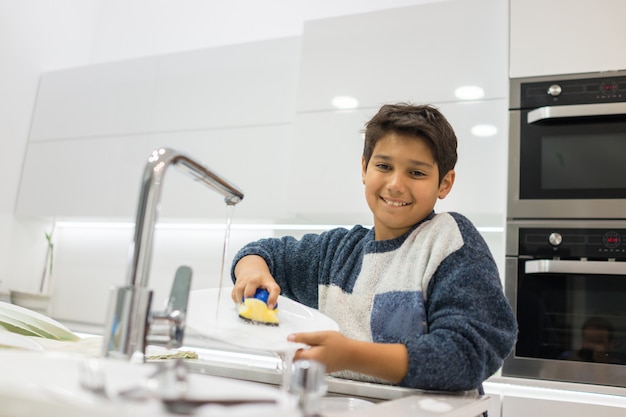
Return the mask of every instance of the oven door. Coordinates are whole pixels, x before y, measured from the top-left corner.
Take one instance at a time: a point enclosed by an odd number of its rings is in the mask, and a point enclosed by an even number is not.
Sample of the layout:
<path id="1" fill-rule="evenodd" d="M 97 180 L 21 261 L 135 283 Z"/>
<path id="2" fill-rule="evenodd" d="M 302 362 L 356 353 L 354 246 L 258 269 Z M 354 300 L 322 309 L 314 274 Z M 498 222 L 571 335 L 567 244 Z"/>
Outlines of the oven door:
<path id="1" fill-rule="evenodd" d="M 520 377 L 626 387 L 626 279 L 626 262 L 531 259 L 506 257 L 506 295 L 516 312 L 519 325 L 519 335 L 515 350 L 505 362 L 503 369 L 503 376 Z"/>
<path id="2" fill-rule="evenodd" d="M 626 213 L 626 165 L 624 158 L 626 154 L 626 103 L 604 103 L 597 104 L 550 106 L 529 110 L 515 110 L 510 112 L 509 204 L 508 216 L 514 218 L 623 218 Z"/>

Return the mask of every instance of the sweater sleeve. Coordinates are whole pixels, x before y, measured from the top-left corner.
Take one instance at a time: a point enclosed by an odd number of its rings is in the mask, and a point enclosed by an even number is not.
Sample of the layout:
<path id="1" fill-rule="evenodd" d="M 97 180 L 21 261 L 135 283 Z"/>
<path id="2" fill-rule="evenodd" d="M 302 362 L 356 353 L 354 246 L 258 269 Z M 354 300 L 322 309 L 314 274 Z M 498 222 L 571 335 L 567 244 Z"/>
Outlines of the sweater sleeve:
<path id="1" fill-rule="evenodd" d="M 456 219 L 464 237 L 464 245 L 445 260 L 439 267 L 428 286 L 428 297 L 426 302 L 428 330 L 426 334 L 408 340 L 406 345 L 409 352 L 409 370 L 401 385 L 416 388 L 434 390 L 459 391 L 475 389 L 502 366 L 503 360 L 511 351 L 517 338 L 517 323 L 510 305 L 504 295 L 496 265 L 485 242 L 476 229 L 465 219 L 461 217 Z"/>
<path id="2" fill-rule="evenodd" d="M 235 281 L 234 269 L 238 261 L 243 257 L 249 255 L 259 255 L 266 261 L 272 275 L 281 289 L 281 294 L 287 297 L 313 308 L 318 308 L 318 283 L 328 279 L 330 268 L 329 259 L 333 259 L 335 253 L 344 239 L 350 232 L 347 229 L 339 228 L 319 234 L 307 234 L 298 240 L 291 236 L 263 239 L 247 244 L 235 255 L 231 269 L 231 279 Z"/>

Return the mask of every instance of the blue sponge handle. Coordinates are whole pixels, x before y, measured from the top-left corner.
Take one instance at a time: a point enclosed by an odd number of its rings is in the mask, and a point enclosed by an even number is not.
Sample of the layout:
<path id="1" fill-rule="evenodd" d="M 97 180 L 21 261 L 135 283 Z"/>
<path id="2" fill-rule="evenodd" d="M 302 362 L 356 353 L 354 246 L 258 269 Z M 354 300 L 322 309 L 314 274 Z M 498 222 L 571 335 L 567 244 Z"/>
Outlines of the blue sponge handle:
<path id="1" fill-rule="evenodd" d="M 255 293 L 253 297 L 254 298 L 264 302 L 266 305 L 269 297 L 269 292 L 265 289 L 261 288 L 257 288 Z M 243 300 L 245 298 L 242 298 L 242 302 Z"/>

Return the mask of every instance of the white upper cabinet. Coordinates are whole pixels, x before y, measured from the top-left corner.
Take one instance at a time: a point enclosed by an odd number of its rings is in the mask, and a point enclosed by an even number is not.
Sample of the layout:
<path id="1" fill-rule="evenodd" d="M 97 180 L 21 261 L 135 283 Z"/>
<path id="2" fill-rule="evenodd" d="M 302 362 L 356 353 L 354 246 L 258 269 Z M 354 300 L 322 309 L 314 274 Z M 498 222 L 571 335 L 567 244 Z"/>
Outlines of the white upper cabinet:
<path id="1" fill-rule="evenodd" d="M 287 173 L 284 167 L 289 156 L 299 63 L 300 38 L 284 38 L 275 40 L 130 60 L 51 72 L 42 75 L 20 186 L 16 211 L 19 216 L 125 218 L 134 218 L 144 166 L 152 150 L 164 146 L 181 150 L 239 186 L 245 193 L 244 201 L 237 210 L 237 215 L 255 219 L 272 219 L 283 216 Z M 162 198 L 162 217 L 203 219 L 224 218 L 225 210 L 219 195 L 169 171 Z"/>
<path id="2" fill-rule="evenodd" d="M 144 136 L 116 136 L 82 139 L 32 142 L 28 144 L 21 179 L 16 211 L 19 216 L 38 217 L 65 218 L 99 217 L 110 218 L 122 217 L 128 220 L 132 217 L 137 205 L 141 175 L 149 154 Z"/>
<path id="3" fill-rule="evenodd" d="M 457 180 L 453 192 L 437 206 L 437 210 L 454 210 L 467 214 L 477 223 L 485 225 L 501 225 L 506 202 L 506 124 L 508 79 L 507 74 L 507 4 L 501 0 L 469 0 L 437 3 L 309 22 L 306 23 L 302 43 L 302 64 L 300 73 L 289 184 L 289 205 L 294 215 L 310 222 L 372 223 L 371 214 L 365 202 L 361 177 L 362 133 L 365 124 L 384 102 L 432 103 L 439 107 L 454 127 L 459 141 L 459 161 L 457 167 Z M 486 94 L 482 100 L 462 103 L 454 94 L 455 88 L 466 85 L 481 86 Z M 341 95 L 353 96 L 359 103 L 358 109 L 338 111 L 332 108 L 332 97 Z M 488 138 L 474 137 L 469 131 L 475 124 L 489 124 L 498 128 L 498 134 Z"/>
<path id="4" fill-rule="evenodd" d="M 348 95 L 357 98 L 361 108 L 376 108 L 385 102 L 405 100 L 417 103 L 458 101 L 453 92 L 458 86 L 477 85 L 484 89 L 486 98 L 503 98 L 507 91 L 507 2 L 503 0 L 457 0 L 393 9 L 377 12 L 306 22 L 302 42 L 302 62 L 298 92 L 297 112 L 317 111 L 332 108 L 331 101 L 335 95 Z"/>
<path id="5" fill-rule="evenodd" d="M 151 147 L 155 148 L 164 143 L 173 143 L 177 149 L 200 161 L 213 171 L 239 187 L 244 193 L 244 199 L 236 206 L 234 215 L 237 221 L 271 221 L 284 218 L 287 214 L 286 202 L 288 197 L 285 192 L 288 176 L 288 163 L 293 128 L 289 125 L 251 126 L 240 128 L 229 128 L 170 133 L 165 132 L 153 135 L 149 141 Z M 167 175 L 161 201 L 161 217 L 168 218 L 203 220 L 212 219 L 223 221 L 227 213 L 223 197 L 209 188 L 192 180 L 174 168 Z"/>
<path id="6" fill-rule="evenodd" d="M 626 69 L 626 56 L 623 45 L 626 34 L 626 26 L 623 21 L 626 10 L 626 2 L 619 0 L 597 0 L 577 3 L 570 0 L 510 0 L 510 78 L 592 72 Z"/>
<path id="7" fill-rule="evenodd" d="M 63 140 L 134 134 L 148 131 L 152 124 L 158 64 L 158 58 L 145 58 L 117 63 L 111 63 L 75 68 L 46 73 L 41 76 L 29 140 L 30 143 L 46 140 Z"/>
<path id="8" fill-rule="evenodd" d="M 295 91 L 298 76 L 300 38 L 286 38 L 279 40 L 212 48 L 204 52 L 171 54 L 162 56 L 159 61 L 157 90 L 155 96 L 153 129 L 160 132 L 246 126 L 260 126 L 292 123 L 296 96 Z M 246 138 L 252 142 L 256 138 Z"/>
<path id="9" fill-rule="evenodd" d="M 288 202 L 293 212 L 300 220 L 311 222 L 350 224 L 356 223 L 371 224 L 373 220 L 365 199 L 361 175 L 361 158 L 363 147 L 362 129 L 366 121 L 374 115 L 376 109 L 348 111 L 333 111 L 298 114 L 295 125 L 295 135 L 289 180 Z M 458 160 L 455 170 L 457 174 L 452 192 L 435 206 L 437 211 L 459 211 L 481 226 L 501 226 L 504 218 L 506 197 L 507 138 L 507 99 L 502 99 L 477 102 L 442 103 L 438 106 L 454 128 L 458 141 Z M 490 124 L 498 130 L 492 137 L 477 137 L 471 134 L 472 127 L 478 124 Z"/>
<path id="10" fill-rule="evenodd" d="M 365 122 L 371 115 L 371 111 L 363 110 L 337 112 L 327 111 L 300 114 L 296 117 L 292 154 L 289 160 L 288 204 L 292 213 L 298 220 L 307 223 L 338 224 L 372 224 L 372 219 L 365 200 L 361 175 L 361 158 L 363 147 L 363 141 L 361 130 Z"/>

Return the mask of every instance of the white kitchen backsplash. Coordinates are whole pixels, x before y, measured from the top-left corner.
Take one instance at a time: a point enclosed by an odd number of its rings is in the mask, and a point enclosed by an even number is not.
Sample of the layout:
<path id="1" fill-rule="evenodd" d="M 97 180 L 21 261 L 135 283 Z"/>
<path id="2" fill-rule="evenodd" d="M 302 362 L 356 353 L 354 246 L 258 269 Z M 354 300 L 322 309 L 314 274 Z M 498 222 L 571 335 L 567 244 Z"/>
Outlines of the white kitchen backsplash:
<path id="1" fill-rule="evenodd" d="M 65 223 L 57 223 L 55 231 L 54 271 L 51 284 L 52 298 L 51 315 L 59 320 L 101 325 L 105 322 L 111 287 L 126 284 L 130 244 L 135 230 L 132 223 Z M 155 230 L 151 272 L 148 282 L 150 288 L 154 290 L 154 307 L 160 309 L 167 298 L 176 269 L 183 264 L 193 269 L 192 289 L 219 287 L 220 275 L 225 232 L 224 225 L 162 224 Z M 251 241 L 266 237 L 288 235 L 299 237 L 308 232 L 318 233 L 329 226 L 297 226 L 241 225 L 234 222 L 231 231 L 223 278 L 223 285 L 231 285 L 230 268 L 233 256 L 243 245 Z M 501 271 L 504 258 L 502 229 L 485 229 L 482 233 L 490 247 Z"/>

